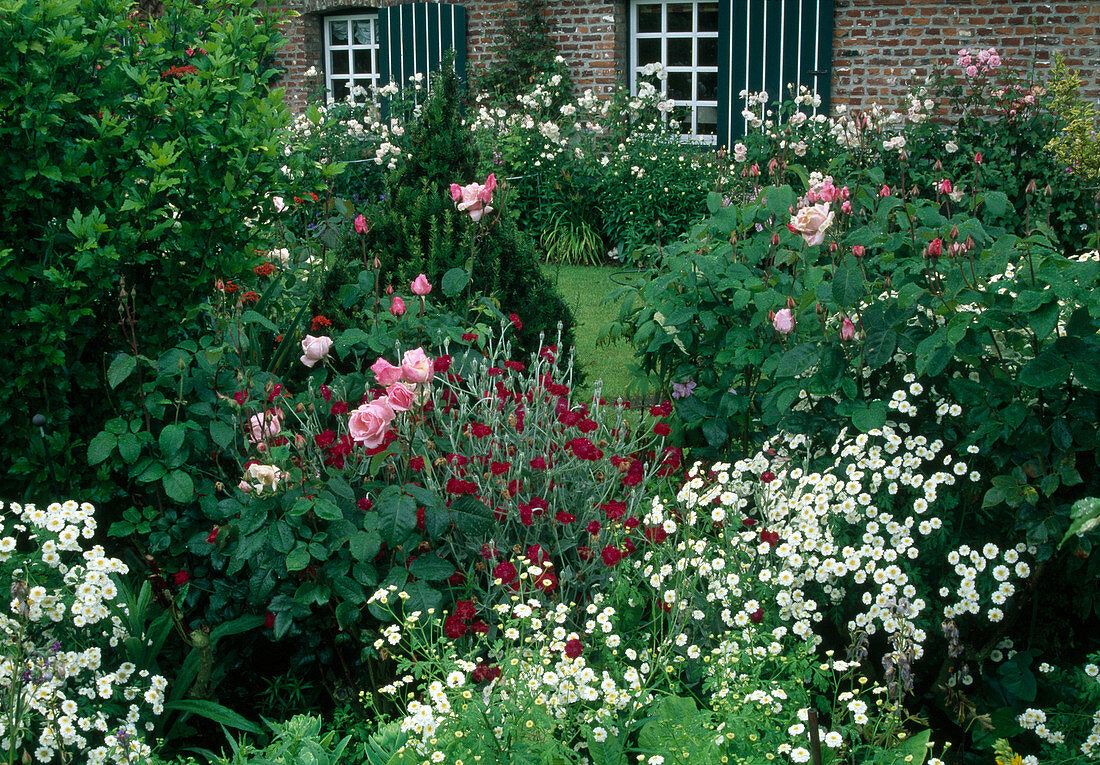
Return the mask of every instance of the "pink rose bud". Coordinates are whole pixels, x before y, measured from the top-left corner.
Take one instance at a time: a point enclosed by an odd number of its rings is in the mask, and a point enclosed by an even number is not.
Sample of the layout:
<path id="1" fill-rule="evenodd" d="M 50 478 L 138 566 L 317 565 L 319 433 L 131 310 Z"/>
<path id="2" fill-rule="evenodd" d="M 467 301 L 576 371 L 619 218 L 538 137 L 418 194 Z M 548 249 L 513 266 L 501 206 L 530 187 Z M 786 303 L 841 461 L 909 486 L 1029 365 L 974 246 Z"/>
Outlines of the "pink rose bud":
<path id="1" fill-rule="evenodd" d="M 938 237 L 929 242 L 926 252 L 927 257 L 932 258 L 939 258 L 942 254 L 942 240 Z"/>
<path id="2" fill-rule="evenodd" d="M 357 234 L 366 234 L 369 230 L 369 228 L 365 218 L 361 213 L 354 220 L 354 229 Z"/>
<path id="3" fill-rule="evenodd" d="M 402 316 L 406 311 L 406 306 L 403 300 L 398 296 L 394 294 L 390 308 L 390 313 L 395 316 Z"/>
<path id="4" fill-rule="evenodd" d="M 421 383 L 429 381 L 434 373 L 433 361 L 425 353 L 421 347 L 404 353 L 401 368 L 404 380 L 415 383 Z"/>
<path id="5" fill-rule="evenodd" d="M 838 246 L 835 242 L 831 242 L 829 246 L 829 251 L 832 253 L 837 251 L 838 247 Z"/>
<path id="6" fill-rule="evenodd" d="M 389 429 L 395 413 L 387 398 L 383 397 L 361 406 L 351 413 L 348 424 L 349 434 L 354 441 L 364 444 L 368 448 L 375 448 L 381 445 Z"/>
<path id="7" fill-rule="evenodd" d="M 425 274 L 421 273 L 415 278 L 411 284 L 411 291 L 418 296 L 424 296 L 430 293 L 432 289 L 432 286 L 429 282 Z"/>
<path id="8" fill-rule="evenodd" d="M 883 198 L 891 196 L 891 191 L 889 185 L 883 185 L 879 192 L 879 196 Z"/>
<path id="9" fill-rule="evenodd" d="M 848 317 L 844 317 L 842 323 L 840 334 L 841 340 L 847 342 L 853 340 L 855 336 L 855 327 L 852 321 Z"/>
<path id="10" fill-rule="evenodd" d="M 385 292 L 388 295 L 392 295 L 394 291 L 392 285 L 387 285 Z"/>
<path id="11" fill-rule="evenodd" d="M 301 362 L 306 366 L 312 368 L 315 364 L 326 356 L 333 342 L 331 338 L 326 336 L 316 337 L 307 334 L 301 342 L 303 354 L 300 358 Z"/>
<path id="12" fill-rule="evenodd" d="M 771 246 L 779 246 L 780 240 L 778 233 L 773 233 L 771 240 Z"/>
<path id="13" fill-rule="evenodd" d="M 401 367 L 392 365 L 384 359 L 379 357 L 370 368 L 374 373 L 379 384 L 385 388 L 401 380 L 403 372 Z"/>
<path id="14" fill-rule="evenodd" d="M 785 308 L 775 313 L 772 322 L 776 331 L 785 336 L 794 331 L 796 323 L 795 316 L 790 308 Z"/>
<path id="15" fill-rule="evenodd" d="M 411 408 L 415 399 L 415 394 L 414 387 L 407 386 L 406 384 L 399 382 L 390 386 L 386 389 L 387 397 L 391 407 L 396 411 L 406 411 Z"/>
<path id="16" fill-rule="evenodd" d="M 937 188 L 939 192 L 945 195 L 951 194 L 952 190 L 952 182 L 948 179 L 943 179 L 940 183 Z"/>
<path id="17" fill-rule="evenodd" d="M 982 164 L 982 155 L 980 152 L 976 152 L 974 156 L 974 163 L 979 165 Z"/>
<path id="18" fill-rule="evenodd" d="M 852 214 L 852 206 L 850 200 L 844 200 L 841 205 L 841 209 L 844 214 Z"/>
<path id="19" fill-rule="evenodd" d="M 850 192 L 848 186 L 843 186 L 840 192 L 842 200 L 848 200 L 850 196 Z"/>
<path id="20" fill-rule="evenodd" d="M 958 226 L 954 224 L 949 234 L 950 239 L 955 240 L 959 237 L 959 231 Z"/>
<path id="21" fill-rule="evenodd" d="M 462 201 L 463 197 L 463 187 L 456 183 L 452 183 L 450 186 L 450 191 L 453 201 L 457 202 Z"/>
<path id="22" fill-rule="evenodd" d="M 373 260 L 372 264 L 373 268 L 377 269 L 380 268 L 381 264 L 380 259 L 376 256 Z"/>
<path id="23" fill-rule="evenodd" d="M 852 249 L 853 255 L 857 258 L 861 258 L 865 256 L 865 247 L 862 245 L 855 245 Z"/>

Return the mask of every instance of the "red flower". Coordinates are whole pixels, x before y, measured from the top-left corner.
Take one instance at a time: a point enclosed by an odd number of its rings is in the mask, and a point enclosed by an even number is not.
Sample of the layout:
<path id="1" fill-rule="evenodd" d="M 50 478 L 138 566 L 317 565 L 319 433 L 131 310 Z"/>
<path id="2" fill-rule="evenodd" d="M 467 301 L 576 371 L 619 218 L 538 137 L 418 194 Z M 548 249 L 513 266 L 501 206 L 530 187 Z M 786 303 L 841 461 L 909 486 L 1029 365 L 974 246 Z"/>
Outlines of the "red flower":
<path id="1" fill-rule="evenodd" d="M 322 384 L 320 387 L 320 392 L 322 397 L 325 402 L 329 402 L 333 394 L 331 389 L 326 385 Z"/>
<path id="2" fill-rule="evenodd" d="M 348 403 L 345 401 L 336 401 L 330 409 L 330 413 L 334 416 L 345 415 L 348 411 Z"/>
<path id="3" fill-rule="evenodd" d="M 324 327 L 331 327 L 332 325 L 331 321 L 323 315 L 316 315 L 311 322 L 311 331 L 317 331 Z"/>
<path id="4" fill-rule="evenodd" d="M 625 502 L 618 500 L 613 500 L 609 502 L 601 504 L 599 508 L 603 510 L 608 521 L 614 521 L 626 515 L 627 508 Z"/>
<path id="5" fill-rule="evenodd" d="M 448 355 L 440 355 L 435 358 L 433 362 L 433 368 L 436 373 L 444 373 L 448 372 L 452 364 L 452 357 Z"/>
<path id="6" fill-rule="evenodd" d="M 462 336 L 462 340 L 466 342 L 476 342 L 478 339 L 478 333 L 464 333 Z"/>
<path id="7" fill-rule="evenodd" d="M 181 569 L 171 576 L 174 584 L 179 585 L 186 584 L 190 579 L 189 571 Z"/>
<path id="8" fill-rule="evenodd" d="M 650 408 L 650 414 L 654 417 L 663 417 L 671 415 L 672 411 L 672 405 L 670 401 L 666 401 Z"/>
<path id="9" fill-rule="evenodd" d="M 759 608 L 751 614 L 750 614 L 749 618 L 753 623 L 758 624 L 762 622 L 764 616 L 764 612 L 762 608 Z"/>
<path id="10" fill-rule="evenodd" d="M 558 511 L 555 516 L 555 518 L 559 523 L 566 524 L 574 523 L 577 519 L 576 515 L 563 511 Z"/>
<path id="11" fill-rule="evenodd" d="M 537 457 L 529 461 L 530 466 L 534 469 L 541 470 L 545 470 L 547 466 L 545 458 L 541 457 Z"/>
<path id="12" fill-rule="evenodd" d="M 209 533 L 206 538 L 206 542 L 211 544 L 215 543 L 218 536 L 220 530 L 219 526 L 215 525 Z"/>
<path id="13" fill-rule="evenodd" d="M 470 424 L 470 431 L 472 436 L 476 438 L 483 438 L 492 434 L 492 428 L 481 423 L 474 422 Z"/>
<path id="14" fill-rule="evenodd" d="M 457 571 L 447 578 L 448 585 L 457 587 L 463 585 L 466 581 L 466 575 L 461 571 Z"/>
<path id="15" fill-rule="evenodd" d="M 507 560 L 498 564 L 493 570 L 494 579 L 499 579 L 502 584 L 509 584 L 515 581 L 517 574 L 515 566 Z"/>
<path id="16" fill-rule="evenodd" d="M 161 79 L 181 78 L 186 75 L 196 74 L 199 72 L 198 68 L 193 65 L 186 65 L 170 67 L 170 68 L 161 73 Z"/>
<path id="17" fill-rule="evenodd" d="M 445 619 L 444 627 L 444 631 L 447 637 L 453 639 L 457 639 L 463 637 L 467 632 L 467 627 L 464 621 L 456 614 L 452 614 Z"/>
<path id="18" fill-rule="evenodd" d="M 490 465 L 490 470 L 493 476 L 498 476 L 507 472 L 511 467 L 510 463 L 493 461 Z"/>
<path id="19" fill-rule="evenodd" d="M 570 440 L 566 444 L 566 448 L 570 449 L 579 459 L 589 461 L 596 461 L 603 458 L 603 451 L 585 437 L 578 437 Z"/>
<path id="20" fill-rule="evenodd" d="M 593 535 L 597 535 L 599 533 L 601 526 L 598 521 L 593 520 L 587 524 L 586 528 L 589 533 Z"/>
<path id="21" fill-rule="evenodd" d="M 634 517 L 628 517 L 624 522 L 624 526 L 628 529 L 632 529 L 637 528 L 640 524 L 639 518 Z"/>
<path id="22" fill-rule="evenodd" d="M 752 518 L 746 518 L 742 520 L 742 525 L 746 528 L 750 528 L 758 522 Z"/>
<path id="23" fill-rule="evenodd" d="M 275 624 L 276 616 L 273 612 L 268 611 L 265 615 L 264 627 L 268 629 L 273 628 Z"/>
<path id="24" fill-rule="evenodd" d="M 622 552 L 614 546 L 608 545 L 601 552 L 601 557 L 604 563 L 609 567 L 616 565 L 622 558 Z"/>
<path id="25" fill-rule="evenodd" d="M 583 561 L 587 561 L 591 559 L 592 553 L 590 548 L 582 545 L 577 547 L 576 550 L 579 559 Z"/>
<path id="26" fill-rule="evenodd" d="M 469 625 L 470 631 L 480 634 L 487 634 L 490 628 L 488 624 L 481 620 L 476 620 Z M 499 677 L 499 669 L 497 675 Z"/>
<path id="27" fill-rule="evenodd" d="M 446 491 L 451 494 L 458 495 L 462 495 L 466 494 L 473 495 L 477 493 L 477 487 L 475 483 L 456 478 L 450 478 L 446 485 Z"/>
<path id="28" fill-rule="evenodd" d="M 555 359 L 557 351 L 557 344 L 552 345 L 540 348 L 539 354 L 541 358 L 551 363 L 553 363 Z"/>
<path id="29" fill-rule="evenodd" d="M 516 313 L 510 313 L 509 320 L 513 325 L 517 332 L 523 330 L 523 325 L 520 319 Z"/>
<path id="30" fill-rule="evenodd" d="M 473 619 L 476 615 L 476 608 L 472 600 L 464 600 L 456 602 L 454 613 L 457 616 L 462 619 L 467 620 Z"/>
<path id="31" fill-rule="evenodd" d="M 513 371 L 520 372 L 524 371 L 526 367 L 524 363 L 517 361 L 505 361 L 504 364 L 505 367 Z"/>
<path id="32" fill-rule="evenodd" d="M 581 656 L 583 652 L 583 645 L 579 639 L 574 638 L 570 640 L 565 644 L 564 651 L 565 655 L 570 658 L 577 658 Z"/>
<path id="33" fill-rule="evenodd" d="M 260 300 L 260 295 L 254 291 L 250 290 L 246 292 L 241 296 L 242 302 L 249 304 L 254 304 Z"/>
<path id="34" fill-rule="evenodd" d="M 766 543 L 770 545 L 774 545 L 778 544 L 780 538 L 777 532 L 766 530 L 761 530 L 760 535 L 760 540 L 762 543 Z"/>
<path id="35" fill-rule="evenodd" d="M 423 471 L 425 464 L 423 457 L 417 456 L 410 459 L 409 463 L 409 467 L 412 471 L 417 472 Z"/>
<path id="36" fill-rule="evenodd" d="M 243 405 L 248 400 L 249 396 L 246 391 L 238 391 L 233 394 L 234 399 L 238 405 Z"/>
<path id="37" fill-rule="evenodd" d="M 270 276 L 275 270 L 275 266 L 271 263 L 263 263 L 254 267 L 253 270 L 257 275 L 263 277 Z"/>
<path id="38" fill-rule="evenodd" d="M 670 427 L 665 423 L 656 423 L 653 427 L 653 432 L 657 435 L 662 437 L 666 437 L 670 435 L 671 431 Z"/>
<path id="39" fill-rule="evenodd" d="M 373 507 L 373 502 L 368 498 L 364 498 L 357 500 L 357 507 L 361 510 L 365 512 L 370 511 Z"/>
<path id="40" fill-rule="evenodd" d="M 769 483 L 773 481 L 776 477 L 772 471 L 769 470 L 762 473 L 760 479 L 764 483 Z"/>
<path id="41" fill-rule="evenodd" d="M 500 677 L 502 672 L 498 665 L 489 665 L 479 664 L 474 669 L 471 674 L 473 681 L 478 683 L 485 682 L 490 682 Z"/>

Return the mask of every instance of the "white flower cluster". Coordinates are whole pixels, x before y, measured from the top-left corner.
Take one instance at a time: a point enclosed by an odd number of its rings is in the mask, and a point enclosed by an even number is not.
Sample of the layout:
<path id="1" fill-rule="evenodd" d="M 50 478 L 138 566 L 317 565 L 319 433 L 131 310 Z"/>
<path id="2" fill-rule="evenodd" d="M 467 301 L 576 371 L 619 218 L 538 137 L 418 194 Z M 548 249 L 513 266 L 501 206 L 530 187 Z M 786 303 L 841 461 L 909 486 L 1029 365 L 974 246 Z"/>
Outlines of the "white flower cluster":
<path id="1" fill-rule="evenodd" d="M 114 577 L 128 573 L 127 565 L 107 555 L 99 544 L 84 551 L 79 540 L 93 538 L 96 527 L 93 505 L 71 501 L 41 507 L 11 503 L 0 521 L 0 568 L 11 583 L 10 614 L 0 614 L 0 693 L 19 696 L 24 719 L 17 721 L 25 735 L 32 733 L 37 736 L 36 759 L 48 763 L 60 750 L 82 752 L 80 761 L 96 764 L 132 762 L 135 757 L 152 755 L 138 728 L 144 722 L 145 731 L 154 729 L 147 713 L 162 714 L 167 681 L 125 660 L 112 671 L 105 664 L 104 648 L 118 647 L 130 636 L 124 625 L 125 605 L 115 602 L 119 591 Z M 79 650 L 67 649 L 62 640 L 79 634 Z M 0 741 L 8 737 L 8 717 L 0 721 Z M 123 717 L 117 719 L 111 709 L 122 710 Z"/>
<path id="2" fill-rule="evenodd" d="M 1016 591 L 1016 586 L 1011 579 L 1026 580 L 1031 574 L 1031 566 L 1021 556 L 1035 554 L 1035 548 L 1022 543 L 1002 552 L 995 544 L 987 543 L 979 550 L 964 544 L 948 553 L 947 560 L 961 581 L 956 588 L 942 587 L 939 596 L 947 601 L 943 611 L 945 618 L 952 619 L 964 614 L 978 615 L 982 612 L 983 606 L 981 590 L 988 591 L 990 606 L 985 612 L 985 618 L 992 623 L 1003 621 L 1004 615 L 1003 607 Z M 950 602 L 953 592 L 957 600 Z"/>

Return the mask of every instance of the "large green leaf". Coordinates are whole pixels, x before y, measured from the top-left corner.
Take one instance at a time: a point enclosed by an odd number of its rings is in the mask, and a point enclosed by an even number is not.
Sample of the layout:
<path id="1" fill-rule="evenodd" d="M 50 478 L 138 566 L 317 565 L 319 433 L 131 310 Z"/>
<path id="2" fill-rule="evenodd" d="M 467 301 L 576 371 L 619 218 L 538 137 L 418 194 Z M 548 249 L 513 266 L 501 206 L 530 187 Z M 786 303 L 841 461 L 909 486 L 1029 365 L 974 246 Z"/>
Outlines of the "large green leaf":
<path id="1" fill-rule="evenodd" d="M 177 699 L 164 704 L 166 710 L 177 711 L 200 716 L 208 719 L 214 722 L 257 735 L 261 733 L 260 727 L 229 708 L 212 701 L 197 699 Z"/>
<path id="2" fill-rule="evenodd" d="M 1019 376 L 1019 382 L 1030 387 L 1039 388 L 1049 387 L 1063 383 L 1068 379 L 1071 371 L 1071 362 L 1049 348 L 1042 351 L 1024 367 Z"/>
<path id="3" fill-rule="evenodd" d="M 462 495 L 451 502 L 450 511 L 452 522 L 468 536 L 476 536 L 488 533 L 492 528 L 495 522 L 492 513 L 486 505 L 480 501 L 467 495 Z"/>
<path id="4" fill-rule="evenodd" d="M 415 500 L 409 495 L 395 491 L 384 491 L 379 498 L 377 505 L 378 528 L 384 541 L 392 547 L 402 543 L 415 527 L 417 518 L 417 508 Z"/>
<path id="5" fill-rule="evenodd" d="M 107 371 L 107 379 L 111 388 L 116 388 L 135 371 L 137 364 L 136 358 L 128 354 L 120 354 L 113 359 Z"/>
<path id="6" fill-rule="evenodd" d="M 447 578 L 455 572 L 455 566 L 449 561 L 443 559 L 434 554 L 429 554 L 417 558 L 409 567 L 409 572 L 419 579 L 427 581 L 439 581 Z"/>
<path id="7" fill-rule="evenodd" d="M 857 262 L 853 256 L 847 255 L 834 273 L 832 284 L 833 298 L 842 306 L 848 308 L 855 306 L 865 293 L 865 282 Z"/>
<path id="8" fill-rule="evenodd" d="M 95 465 L 100 463 L 107 459 L 117 446 L 117 435 L 104 431 L 97 434 L 90 442 L 88 448 L 88 461 L 90 465 Z"/>
<path id="9" fill-rule="evenodd" d="M 162 482 L 166 495 L 171 499 L 182 504 L 190 502 L 194 495 L 194 487 L 192 477 L 182 469 L 174 469 L 163 475 Z"/>
<path id="10" fill-rule="evenodd" d="M 776 368 L 776 375 L 780 377 L 791 377 L 805 372 L 819 361 L 821 354 L 821 348 L 816 342 L 807 342 L 798 345 L 786 351 L 780 359 Z"/>

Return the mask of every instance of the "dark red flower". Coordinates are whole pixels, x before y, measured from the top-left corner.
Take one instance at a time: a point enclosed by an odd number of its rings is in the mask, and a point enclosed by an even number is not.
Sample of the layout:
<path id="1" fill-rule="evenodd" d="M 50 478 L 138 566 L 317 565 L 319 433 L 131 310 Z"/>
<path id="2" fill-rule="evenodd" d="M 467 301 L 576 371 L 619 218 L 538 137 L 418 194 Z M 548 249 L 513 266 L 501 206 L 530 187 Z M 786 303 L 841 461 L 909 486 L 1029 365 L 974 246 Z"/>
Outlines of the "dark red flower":
<path id="1" fill-rule="evenodd" d="M 661 526 L 647 526 L 643 531 L 645 537 L 651 542 L 657 544 L 663 542 L 667 538 L 667 534 Z"/>
<path id="2" fill-rule="evenodd" d="M 501 475 L 507 472 L 511 467 L 510 463 L 493 461 L 490 465 L 490 472 L 495 476 Z"/>
<path id="3" fill-rule="evenodd" d="M 242 302 L 248 304 L 252 304 L 257 303 L 260 299 L 260 295 L 254 291 L 250 290 L 244 293 L 241 297 Z"/>
<path id="4" fill-rule="evenodd" d="M 452 614 L 446 618 L 444 625 L 444 631 L 447 638 L 456 639 L 463 637 L 467 632 L 467 627 L 464 621 L 456 614 Z"/>
<path id="5" fill-rule="evenodd" d="M 447 578 L 448 585 L 457 587 L 465 584 L 467 578 L 464 572 L 460 571 L 457 571 Z"/>
<path id="6" fill-rule="evenodd" d="M 473 681 L 479 683 L 486 682 L 490 682 L 500 677 L 502 672 L 498 665 L 490 665 L 478 664 L 471 673 L 471 677 Z M 489 628 L 486 624 L 486 630 Z"/>
<path id="7" fill-rule="evenodd" d="M 423 471 L 425 464 L 423 457 L 419 456 L 415 456 L 409 460 L 409 467 L 412 471 L 417 472 Z"/>
<path id="8" fill-rule="evenodd" d="M 583 433 L 589 433 L 595 431 L 598 427 L 597 423 L 590 419 L 584 418 L 577 425 L 578 429 Z"/>
<path id="9" fill-rule="evenodd" d="M 742 520 L 742 525 L 747 528 L 750 528 L 758 522 L 752 518 L 746 518 Z"/>
<path id="10" fill-rule="evenodd" d="M 337 416 L 345 414 L 348 412 L 348 403 L 345 401 L 337 401 L 331 406 L 330 411 L 333 416 Z"/>
<path id="11" fill-rule="evenodd" d="M 601 528 L 601 524 L 597 521 L 593 520 L 587 524 L 586 528 L 589 533 L 593 535 L 597 535 Z"/>
<path id="12" fill-rule="evenodd" d="M 774 545 L 778 544 L 780 538 L 777 532 L 766 530 L 760 530 L 760 540 L 762 543 L 766 543 L 770 545 Z"/>
<path id="13" fill-rule="evenodd" d="M 639 518 L 634 517 L 628 517 L 624 522 L 624 527 L 628 529 L 632 529 L 637 528 L 640 524 Z"/>
<path id="14" fill-rule="evenodd" d="M 656 423 L 653 427 L 653 432 L 657 435 L 662 437 L 666 437 L 670 435 L 671 431 L 670 427 L 665 423 Z"/>
<path id="15" fill-rule="evenodd" d="M 583 652 L 583 645 L 579 639 L 574 638 L 566 642 L 564 649 L 565 655 L 570 658 L 577 658 L 581 656 Z"/>
<path id="16" fill-rule="evenodd" d="M 570 524 L 576 522 L 577 518 L 574 514 L 568 513 L 564 511 L 558 511 L 555 516 L 555 518 L 559 523 L 566 524 Z"/>
<path id="17" fill-rule="evenodd" d="M 483 438 L 492 434 L 492 428 L 481 423 L 474 422 L 470 424 L 470 431 L 472 436 L 476 438 Z"/>
<path id="18" fill-rule="evenodd" d="M 589 547 L 581 545 L 582 546 L 577 546 L 576 551 L 578 558 L 583 561 L 587 561 L 591 559 L 592 553 L 591 549 Z"/>
<path id="19" fill-rule="evenodd" d="M 331 321 L 323 315 L 316 315 L 311 322 L 311 331 L 317 331 L 324 327 L 331 327 L 332 325 Z"/>
<path id="20" fill-rule="evenodd" d="M 322 397 L 325 402 L 329 402 L 333 394 L 331 389 L 326 385 L 322 384 L 320 387 L 320 392 Z"/>
<path id="21" fill-rule="evenodd" d="M 670 401 L 666 401 L 662 403 L 654 406 L 650 408 L 650 414 L 654 417 L 665 417 L 671 415 L 672 411 L 672 405 Z"/>
<path id="22" fill-rule="evenodd" d="M 603 457 L 604 453 L 586 437 L 577 437 L 566 442 L 566 447 L 573 452 L 575 456 L 582 460 L 589 461 L 597 461 Z"/>
<path id="23" fill-rule="evenodd" d="M 171 576 L 174 584 L 179 585 L 186 584 L 190 579 L 190 575 L 187 570 L 181 569 Z"/>
<path id="24" fill-rule="evenodd" d="M 243 405 L 247 401 L 249 397 L 247 391 L 238 391 L 233 394 L 234 399 L 238 405 Z"/>
<path id="25" fill-rule="evenodd" d="M 759 608 L 751 614 L 750 614 L 749 618 L 753 623 L 758 624 L 762 622 L 764 616 L 764 612 L 762 608 Z"/>
<path id="26" fill-rule="evenodd" d="M 209 533 L 206 538 L 206 542 L 211 543 L 211 544 L 215 543 L 218 536 L 220 530 L 219 526 L 215 525 Z"/>
<path id="27" fill-rule="evenodd" d="M 513 371 L 520 372 L 524 371 L 526 367 L 524 363 L 517 361 L 505 361 L 504 364 L 505 367 Z"/>
<path id="28" fill-rule="evenodd" d="M 446 485 L 446 491 L 451 494 L 460 495 L 473 495 L 477 493 L 477 486 L 475 483 L 456 478 L 450 478 Z"/>
<path id="29" fill-rule="evenodd" d="M 462 340 L 466 342 L 476 342 L 478 339 L 478 333 L 464 333 L 462 336 Z"/>
<path id="30" fill-rule="evenodd" d="M 518 574 L 516 568 L 511 562 L 503 561 L 496 566 L 493 570 L 494 579 L 499 579 L 502 584 L 509 584 L 515 581 Z"/>
<path id="31" fill-rule="evenodd" d="M 486 560 L 491 560 L 498 556 L 495 547 L 486 543 L 481 546 L 479 553 L 481 557 Z"/>
<path id="32" fill-rule="evenodd" d="M 509 320 L 512 324 L 517 332 L 523 330 L 523 325 L 519 317 L 516 313 L 510 313 Z"/>
<path id="33" fill-rule="evenodd" d="M 540 470 L 544 470 L 547 468 L 547 464 L 545 458 L 541 457 L 537 457 L 529 461 L 530 466 L 534 469 Z"/>
<path id="34" fill-rule="evenodd" d="M 267 262 L 254 266 L 253 270 L 256 275 L 263 277 L 269 276 L 275 271 L 275 267 L 272 263 Z"/>
<path id="35" fill-rule="evenodd" d="M 614 546 L 609 545 L 604 547 L 600 554 L 604 564 L 610 567 L 616 565 L 622 558 L 622 552 Z"/>
<path id="36" fill-rule="evenodd" d="M 608 521 L 614 521 L 625 516 L 627 511 L 625 502 L 618 500 L 612 500 L 599 506 L 603 511 Z"/>
<path id="37" fill-rule="evenodd" d="M 452 357 L 444 354 L 436 357 L 433 362 L 433 368 L 436 373 L 444 373 L 448 372 L 452 364 Z"/>
<path id="38" fill-rule="evenodd" d="M 315 444 L 319 447 L 323 449 L 333 444 L 336 439 L 336 433 L 331 430 L 326 430 L 314 435 Z"/>
<path id="39" fill-rule="evenodd" d="M 272 629 L 275 625 L 276 615 L 272 612 L 268 611 L 265 615 L 264 627 L 268 629 Z"/>
<path id="40" fill-rule="evenodd" d="M 473 619 L 476 615 L 476 608 L 472 600 L 463 600 L 456 602 L 454 613 L 457 616 L 462 619 L 467 620 Z"/>
<path id="41" fill-rule="evenodd" d="M 367 498 L 362 498 L 356 501 L 357 507 L 361 510 L 365 512 L 370 511 L 373 507 L 373 503 L 371 499 Z"/>
<path id="42" fill-rule="evenodd" d="M 488 624 L 481 620 L 476 620 L 469 625 L 470 631 L 480 634 L 487 634 L 490 628 Z"/>

